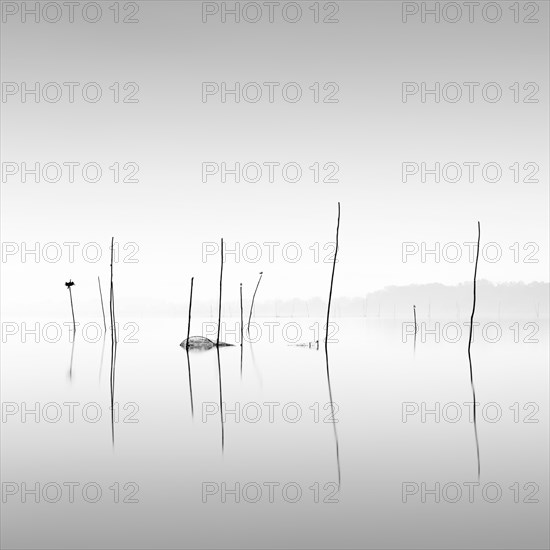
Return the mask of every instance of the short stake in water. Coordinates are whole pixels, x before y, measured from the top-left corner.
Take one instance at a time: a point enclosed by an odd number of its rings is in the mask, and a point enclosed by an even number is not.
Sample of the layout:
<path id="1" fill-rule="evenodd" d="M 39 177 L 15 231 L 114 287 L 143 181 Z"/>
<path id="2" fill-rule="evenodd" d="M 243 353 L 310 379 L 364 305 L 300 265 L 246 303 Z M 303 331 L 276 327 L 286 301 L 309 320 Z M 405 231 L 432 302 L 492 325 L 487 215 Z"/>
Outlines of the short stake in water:
<path id="1" fill-rule="evenodd" d="M 68 288 L 70 296 L 70 301 L 72 314 L 73 322 L 73 339 L 76 335 L 76 327 L 74 311 L 72 295 L 71 287 L 75 285 L 75 283 L 70 280 L 69 282 L 65 282 L 65 286 Z"/>
<path id="2" fill-rule="evenodd" d="M 416 311 L 416 307 L 417 306 L 413 305 L 414 325 L 414 341 L 413 350 L 415 353 L 416 347 L 417 331 L 418 329 L 417 324 Z"/>
<path id="3" fill-rule="evenodd" d="M 247 326 L 247 333 L 249 337 L 250 335 L 250 326 L 251 318 L 253 310 L 255 297 L 260 283 L 263 275 L 263 271 L 259 273 L 260 276 L 254 292 L 250 309 L 248 325 Z"/>

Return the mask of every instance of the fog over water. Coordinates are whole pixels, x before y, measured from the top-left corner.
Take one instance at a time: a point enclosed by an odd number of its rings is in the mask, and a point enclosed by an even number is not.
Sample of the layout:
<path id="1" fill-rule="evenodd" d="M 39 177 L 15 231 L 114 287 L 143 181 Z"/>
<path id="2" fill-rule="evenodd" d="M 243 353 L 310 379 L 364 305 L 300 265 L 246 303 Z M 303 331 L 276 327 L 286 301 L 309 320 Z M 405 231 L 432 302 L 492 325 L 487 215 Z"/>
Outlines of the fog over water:
<path id="1" fill-rule="evenodd" d="M 1 197 L 1 547 L 8 549 L 350 548 L 429 549 L 549 548 L 549 370 L 549 4 L 545 2 L 419 2 L 340 0 L 333 2 L 116 1 L 102 2 L 1 2 Z"/>

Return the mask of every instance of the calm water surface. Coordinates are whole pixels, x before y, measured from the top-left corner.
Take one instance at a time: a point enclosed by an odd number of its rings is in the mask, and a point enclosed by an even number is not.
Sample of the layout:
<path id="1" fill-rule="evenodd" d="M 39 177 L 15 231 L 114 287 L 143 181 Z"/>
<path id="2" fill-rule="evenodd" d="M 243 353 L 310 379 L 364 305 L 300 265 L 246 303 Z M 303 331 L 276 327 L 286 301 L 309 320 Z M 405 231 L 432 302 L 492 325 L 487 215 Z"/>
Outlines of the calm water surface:
<path id="1" fill-rule="evenodd" d="M 145 548 L 335 548 L 545 548 L 548 544 L 548 322 L 536 319 L 512 320 L 478 319 L 481 328 L 472 346 L 482 476 L 478 482 L 474 431 L 469 416 L 471 397 L 465 319 L 430 320 L 414 339 L 403 335 L 403 321 L 395 319 L 335 319 L 329 361 L 340 460 L 338 465 L 334 427 L 331 415 L 324 348 L 289 345 L 316 341 L 323 319 L 258 319 L 254 343 L 244 342 L 241 377 L 239 346 L 219 349 L 225 438 L 222 454 L 217 350 L 190 353 L 194 414 L 192 418 L 187 357 L 179 344 L 186 335 L 186 322 L 179 319 L 137 319 L 137 328 L 120 320 L 115 387 L 116 415 L 114 448 L 111 441 L 110 406 L 110 340 L 93 342 L 95 331 L 90 329 L 86 338 L 78 332 L 73 350 L 66 327 L 59 342 L 21 342 L 20 334 L 8 337 L 2 352 L 2 466 L 3 492 L 2 546 L 9 548 L 85 548 Z M 237 319 L 227 319 L 221 338 L 232 344 L 238 337 Z M 213 329 L 214 319 L 196 319 L 192 335 Z M 427 330 L 436 330 L 439 322 L 439 342 Z M 462 324 L 462 336 L 456 334 L 456 323 Z"/>

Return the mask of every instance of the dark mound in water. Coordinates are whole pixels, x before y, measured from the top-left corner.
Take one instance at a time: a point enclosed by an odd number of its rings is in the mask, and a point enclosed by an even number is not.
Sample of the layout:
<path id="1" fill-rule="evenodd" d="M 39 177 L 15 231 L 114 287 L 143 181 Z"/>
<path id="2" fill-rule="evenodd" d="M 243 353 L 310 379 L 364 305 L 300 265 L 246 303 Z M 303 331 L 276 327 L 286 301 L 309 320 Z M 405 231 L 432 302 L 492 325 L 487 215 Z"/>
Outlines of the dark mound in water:
<path id="1" fill-rule="evenodd" d="M 212 348 L 216 346 L 215 342 L 214 342 L 207 338 L 200 336 L 190 336 L 189 339 L 189 350 L 207 350 Z M 232 346 L 232 344 L 225 343 L 223 342 L 219 342 L 219 347 L 223 347 Z M 185 339 L 181 342 L 180 346 L 187 349 L 187 339 Z"/>

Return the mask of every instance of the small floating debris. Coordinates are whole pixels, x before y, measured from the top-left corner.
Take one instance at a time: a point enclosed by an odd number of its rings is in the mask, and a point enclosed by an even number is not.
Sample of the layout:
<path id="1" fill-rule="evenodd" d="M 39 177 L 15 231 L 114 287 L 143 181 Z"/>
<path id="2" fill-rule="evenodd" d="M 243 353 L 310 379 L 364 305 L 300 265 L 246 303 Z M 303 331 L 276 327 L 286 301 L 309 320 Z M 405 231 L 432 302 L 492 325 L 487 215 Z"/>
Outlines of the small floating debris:
<path id="1" fill-rule="evenodd" d="M 319 349 L 319 341 L 317 340 L 313 342 L 290 344 L 289 343 L 290 346 L 299 347 L 306 347 L 310 349 Z"/>
<path id="2" fill-rule="evenodd" d="M 216 346 L 216 343 L 205 337 L 199 336 L 191 336 L 187 339 L 184 339 L 180 344 L 181 347 L 186 348 L 193 350 L 208 350 Z M 223 343 L 225 342 L 219 342 L 219 347 L 224 347 L 233 346 L 233 344 Z M 189 344 L 186 343 L 189 341 Z"/>

